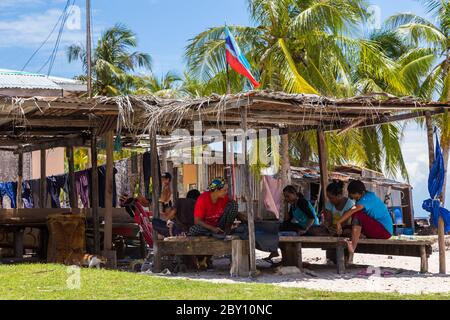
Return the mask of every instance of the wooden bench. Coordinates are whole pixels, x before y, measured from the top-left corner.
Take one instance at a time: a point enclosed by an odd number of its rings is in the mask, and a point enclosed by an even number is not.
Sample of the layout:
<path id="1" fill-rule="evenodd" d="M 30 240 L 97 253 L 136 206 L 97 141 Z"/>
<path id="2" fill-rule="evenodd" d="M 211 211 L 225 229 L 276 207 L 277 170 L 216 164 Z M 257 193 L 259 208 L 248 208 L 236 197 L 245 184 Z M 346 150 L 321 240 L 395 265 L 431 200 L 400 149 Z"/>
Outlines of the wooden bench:
<path id="1" fill-rule="evenodd" d="M 302 248 L 318 248 L 328 250 L 332 250 L 336 252 L 336 258 L 337 272 L 340 274 L 344 273 L 346 264 L 345 253 L 347 249 L 347 245 L 344 238 L 332 237 L 280 237 L 280 246 L 283 258 L 282 263 L 287 266 L 296 266 L 302 269 Z M 432 252 L 432 244 L 435 242 L 431 240 L 402 240 L 392 239 L 388 240 L 370 239 L 361 239 L 357 247 L 356 253 L 419 257 L 421 258 L 421 262 L 420 273 L 428 273 L 428 259 Z"/>
<path id="2" fill-rule="evenodd" d="M 163 256 L 180 255 L 200 255 L 219 256 L 230 255 L 231 253 L 232 259 L 231 269 L 230 272 L 231 276 L 248 276 L 250 271 L 249 264 L 249 245 L 248 240 L 241 240 L 235 237 L 228 237 L 224 240 L 219 240 L 212 237 L 173 237 L 162 240 L 157 240 L 157 248 L 154 252 L 154 268 L 155 272 L 161 272 L 161 266 L 157 264 Z"/>

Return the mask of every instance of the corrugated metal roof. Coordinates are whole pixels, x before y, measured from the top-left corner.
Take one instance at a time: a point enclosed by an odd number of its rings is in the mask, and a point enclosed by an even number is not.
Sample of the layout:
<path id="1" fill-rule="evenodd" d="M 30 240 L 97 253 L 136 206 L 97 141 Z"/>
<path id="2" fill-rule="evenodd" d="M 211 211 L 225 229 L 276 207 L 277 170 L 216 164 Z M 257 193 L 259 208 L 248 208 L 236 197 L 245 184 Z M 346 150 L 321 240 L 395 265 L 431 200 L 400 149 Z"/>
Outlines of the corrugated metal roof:
<path id="1" fill-rule="evenodd" d="M 17 71 L 3 70 L 0 69 L 0 88 L 17 89 L 37 89 L 58 90 L 62 90 L 62 87 L 57 84 L 44 75 L 30 73 Z"/>

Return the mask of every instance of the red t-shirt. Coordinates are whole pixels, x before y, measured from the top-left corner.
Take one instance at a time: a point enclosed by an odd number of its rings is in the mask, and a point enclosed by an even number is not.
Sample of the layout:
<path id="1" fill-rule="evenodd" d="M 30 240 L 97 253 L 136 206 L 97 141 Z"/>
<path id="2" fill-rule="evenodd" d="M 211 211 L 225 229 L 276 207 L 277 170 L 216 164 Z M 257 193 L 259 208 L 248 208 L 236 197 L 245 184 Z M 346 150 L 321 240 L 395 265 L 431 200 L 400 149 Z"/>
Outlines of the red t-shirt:
<path id="1" fill-rule="evenodd" d="M 212 226 L 217 227 L 218 222 L 223 214 L 225 208 L 229 201 L 229 197 L 227 196 L 223 198 L 218 199 L 216 203 L 212 203 L 211 197 L 211 193 L 209 191 L 202 193 L 199 197 L 196 202 L 194 213 L 195 218 L 199 218 L 204 222 Z"/>

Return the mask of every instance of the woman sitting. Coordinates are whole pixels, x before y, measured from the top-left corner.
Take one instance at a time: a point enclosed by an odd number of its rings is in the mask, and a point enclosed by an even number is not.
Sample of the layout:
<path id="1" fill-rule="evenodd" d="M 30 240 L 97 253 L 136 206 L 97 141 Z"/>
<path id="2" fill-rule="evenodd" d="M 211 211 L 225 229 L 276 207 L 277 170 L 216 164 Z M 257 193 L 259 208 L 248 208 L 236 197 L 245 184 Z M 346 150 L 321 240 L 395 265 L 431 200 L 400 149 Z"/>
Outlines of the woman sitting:
<path id="1" fill-rule="evenodd" d="M 326 229 L 322 226 L 320 226 L 316 211 L 310 202 L 305 199 L 302 193 L 298 192 L 294 186 L 288 186 L 283 189 L 284 197 L 289 206 L 289 211 L 280 228 L 280 231 L 292 231 L 297 233 L 298 235 L 313 236 L 328 234 Z"/>
<path id="2" fill-rule="evenodd" d="M 393 233 L 393 223 L 392 218 L 385 204 L 377 197 L 375 193 L 366 190 L 364 183 L 358 180 L 353 180 L 348 186 L 348 191 L 349 197 L 355 201 L 355 207 L 346 212 L 337 223 L 337 231 L 338 235 L 342 234 L 342 225 L 352 217 L 352 230 L 351 241 L 347 241 L 348 245 L 348 249 L 350 253 L 354 253 L 356 249 L 359 240 L 362 234 L 368 238 L 377 239 L 389 239 Z"/>
<path id="3" fill-rule="evenodd" d="M 326 192 L 328 200 L 325 205 L 324 216 L 324 225 L 329 231 L 331 235 L 336 234 L 336 226 L 338 222 L 347 211 L 351 210 L 355 206 L 355 202 L 351 199 L 345 196 L 344 195 L 344 182 L 337 180 L 335 180 L 327 186 Z M 351 228 L 350 221 L 346 221 L 343 226 L 343 236 L 351 236 Z"/>
<path id="4" fill-rule="evenodd" d="M 189 234 L 191 236 L 228 235 L 235 220 L 238 216 L 238 206 L 236 202 L 229 199 L 228 194 L 228 185 L 222 178 L 217 178 L 212 181 L 209 186 L 207 191 L 201 194 L 198 198 L 195 206 L 194 215 L 194 226 L 190 227 Z"/>

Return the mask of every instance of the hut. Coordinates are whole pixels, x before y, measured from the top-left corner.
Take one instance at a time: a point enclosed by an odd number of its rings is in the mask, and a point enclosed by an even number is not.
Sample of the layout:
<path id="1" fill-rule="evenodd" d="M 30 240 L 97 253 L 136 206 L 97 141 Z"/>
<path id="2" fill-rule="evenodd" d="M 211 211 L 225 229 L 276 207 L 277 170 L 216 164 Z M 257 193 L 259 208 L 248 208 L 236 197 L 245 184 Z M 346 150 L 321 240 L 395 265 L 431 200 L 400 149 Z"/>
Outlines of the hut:
<path id="1" fill-rule="evenodd" d="M 93 197 L 92 208 L 87 214 L 93 226 L 97 251 L 100 251 L 100 217 L 104 220 L 103 252 L 107 257 L 114 256 L 111 244 L 112 240 L 113 210 L 112 204 L 113 160 L 114 138 L 120 136 L 123 147 L 147 146 L 152 150 L 153 204 L 153 215 L 159 217 L 158 196 L 158 153 L 158 137 L 173 136 L 174 130 L 184 130 L 190 142 L 195 147 L 197 133 L 200 137 L 209 130 L 215 130 L 221 135 L 232 129 L 242 129 L 245 134 L 250 130 L 277 130 L 281 136 L 282 150 L 287 151 L 286 134 L 293 132 L 312 130 L 316 132 L 319 149 L 320 185 L 326 186 L 330 176 L 328 171 L 325 132 L 330 131 L 344 132 L 351 129 L 370 126 L 422 117 L 427 110 L 432 114 L 442 113 L 450 107 L 449 103 L 427 102 L 408 97 L 400 98 L 384 94 L 369 95 L 343 99 L 336 99 L 313 95 L 265 91 L 252 91 L 238 94 L 192 99 L 161 99 L 150 96 L 145 97 L 129 96 L 122 97 L 68 98 L 45 98 L 41 97 L 23 98 L 0 97 L 0 144 L 19 155 L 18 176 L 19 187 L 23 176 L 22 168 L 23 154 L 37 150 L 41 151 L 41 198 L 45 193 L 45 179 L 46 167 L 45 150 L 60 147 L 67 149 L 70 184 L 70 195 L 72 211 L 77 211 L 74 195 L 73 147 L 90 146 L 92 154 L 92 166 L 94 173 L 97 166 L 97 139 L 101 136 L 106 140 L 106 158 L 105 209 L 99 210 L 97 195 Z M 244 160 L 241 165 L 243 193 L 242 202 L 247 213 L 249 222 L 250 264 L 252 274 L 256 272 L 255 258 L 254 223 L 255 213 L 254 206 L 248 204 L 252 201 L 247 152 L 247 136 L 241 140 Z M 25 224 L 31 215 L 35 220 L 38 215 L 19 209 L 10 211 L 0 210 L 0 225 Z M 283 160 L 281 178 L 289 181 L 289 164 Z M 95 189 L 98 185 L 98 177 L 93 175 L 92 183 Z M 40 209 L 41 216 L 50 213 L 50 209 Z M 224 144 L 224 158 L 230 153 Z M 158 252 L 158 246 L 155 242 L 154 251 Z M 158 261 L 155 261 L 155 269 L 159 267 Z M 200 122 L 201 126 L 197 127 L 195 122 Z M 321 198 L 326 197 L 322 191 Z"/>

